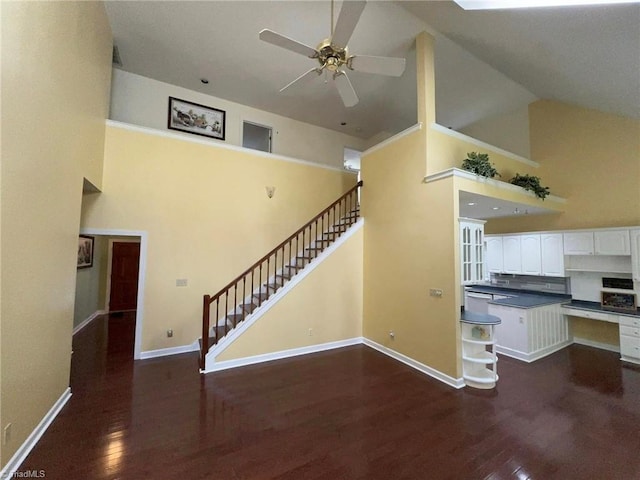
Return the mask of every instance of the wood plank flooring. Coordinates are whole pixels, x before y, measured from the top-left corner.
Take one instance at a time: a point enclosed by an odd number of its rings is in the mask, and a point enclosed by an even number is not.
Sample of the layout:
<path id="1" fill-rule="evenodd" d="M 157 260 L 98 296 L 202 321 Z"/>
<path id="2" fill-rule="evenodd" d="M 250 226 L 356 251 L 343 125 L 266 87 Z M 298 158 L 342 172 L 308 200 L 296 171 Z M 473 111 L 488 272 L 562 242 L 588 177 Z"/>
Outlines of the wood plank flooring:
<path id="1" fill-rule="evenodd" d="M 134 321 L 130 314 L 99 318 L 75 336 L 72 366 L 72 398 L 19 470 L 44 470 L 48 479 L 261 479 L 375 479 L 552 479 L 640 480 L 640 368 L 621 364 L 616 353 L 575 345 L 530 365 L 502 356 L 499 363 L 500 380 L 496 391 L 454 390 L 363 345 L 200 376 L 197 353 L 136 362 L 132 360 Z"/>

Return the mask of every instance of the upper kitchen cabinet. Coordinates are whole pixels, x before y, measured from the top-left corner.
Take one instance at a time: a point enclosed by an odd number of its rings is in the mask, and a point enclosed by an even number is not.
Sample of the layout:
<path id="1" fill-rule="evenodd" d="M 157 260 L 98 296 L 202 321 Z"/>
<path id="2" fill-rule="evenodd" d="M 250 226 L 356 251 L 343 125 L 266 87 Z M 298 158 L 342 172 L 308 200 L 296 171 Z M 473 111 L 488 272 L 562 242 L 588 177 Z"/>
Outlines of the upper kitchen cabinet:
<path id="1" fill-rule="evenodd" d="M 461 262 L 461 279 L 463 284 L 476 283 L 484 280 L 484 221 L 469 219 L 459 219 L 460 225 L 460 244 L 461 252 L 460 256 Z"/>
<path id="2" fill-rule="evenodd" d="M 614 229 L 610 230 L 605 230 L 569 232 L 564 233 L 564 255 L 630 255 L 630 245 L 629 230 L 623 229 Z"/>
<path id="3" fill-rule="evenodd" d="M 631 254 L 632 266 L 632 272 L 633 280 L 640 283 L 640 229 L 635 229 L 630 231 Z"/>
<path id="4" fill-rule="evenodd" d="M 590 232 L 574 232 L 564 233 L 564 255 L 594 255 L 594 237 L 593 232 L 589 231 Z"/>
<path id="5" fill-rule="evenodd" d="M 486 237 L 486 246 L 487 268 L 490 273 L 503 273 L 503 238 L 500 236 L 495 236 L 493 237 Z"/>
<path id="6" fill-rule="evenodd" d="M 595 254 L 600 255 L 630 255 L 630 245 L 629 230 L 606 230 L 602 231 L 594 231 L 594 246 Z"/>
<path id="7" fill-rule="evenodd" d="M 522 273 L 522 260 L 521 237 L 517 234 L 512 236 L 505 236 L 502 238 L 503 254 L 503 273 L 516 274 Z"/>
<path id="8" fill-rule="evenodd" d="M 565 274 L 563 247 L 563 235 L 559 233 L 540 234 L 541 266 L 542 275 L 549 276 L 563 277 Z"/>
<path id="9" fill-rule="evenodd" d="M 542 262 L 541 253 L 541 236 L 538 234 L 524 234 L 520 237 L 521 247 L 521 273 L 527 275 L 541 275 L 542 271 L 541 266 Z"/>

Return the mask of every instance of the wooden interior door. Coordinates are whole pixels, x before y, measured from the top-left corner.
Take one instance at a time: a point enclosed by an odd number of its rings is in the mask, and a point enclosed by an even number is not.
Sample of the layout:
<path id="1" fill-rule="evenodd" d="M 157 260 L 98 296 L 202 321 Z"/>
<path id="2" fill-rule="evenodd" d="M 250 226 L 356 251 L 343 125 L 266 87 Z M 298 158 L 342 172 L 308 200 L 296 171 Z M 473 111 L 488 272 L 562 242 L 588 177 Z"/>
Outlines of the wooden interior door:
<path id="1" fill-rule="evenodd" d="M 137 306 L 138 278 L 140 254 L 140 243 L 118 242 L 113 243 L 111 274 L 110 290 L 109 311 L 135 310 Z"/>

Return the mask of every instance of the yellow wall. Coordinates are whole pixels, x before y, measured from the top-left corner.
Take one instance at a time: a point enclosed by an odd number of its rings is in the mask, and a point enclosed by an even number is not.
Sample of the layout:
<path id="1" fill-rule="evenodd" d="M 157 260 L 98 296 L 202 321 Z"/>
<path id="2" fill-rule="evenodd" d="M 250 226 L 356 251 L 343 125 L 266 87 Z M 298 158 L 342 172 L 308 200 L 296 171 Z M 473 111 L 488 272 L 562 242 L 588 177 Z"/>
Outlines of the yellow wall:
<path id="1" fill-rule="evenodd" d="M 252 325 L 236 340 L 216 357 L 217 361 L 229 360 L 360 337 L 362 334 L 363 228 L 361 228 L 343 244 L 267 312 Z M 312 335 L 308 336 L 311 328 Z"/>
<path id="2" fill-rule="evenodd" d="M 106 136 L 103 193 L 84 196 L 82 226 L 87 228 L 147 231 L 148 243 L 142 345 L 144 351 L 190 344 L 200 336 L 203 294 L 214 294 L 355 184 L 357 178 L 351 173 L 268 158 L 247 151 L 239 151 L 110 126 L 106 126 Z M 269 200 L 264 186 L 276 186 L 275 195 Z M 176 287 L 176 279 L 188 279 L 188 287 Z M 173 338 L 166 337 L 166 329 L 174 329 Z"/>
<path id="3" fill-rule="evenodd" d="M 69 385 L 69 375 L 76 272 L 77 236 L 79 227 L 83 176 L 96 185 L 101 185 L 104 136 L 104 121 L 108 113 L 112 47 L 110 29 L 103 4 L 98 2 L 1 2 L 2 32 L 2 123 L 1 207 L 2 231 L 1 380 L 1 426 L 12 424 L 11 442 L 2 446 L 0 463 L 4 466 Z"/>
<path id="4" fill-rule="evenodd" d="M 577 338 L 589 340 L 613 346 L 614 347 L 619 347 L 619 325 L 604 321 L 593 320 L 580 317 L 569 317 L 570 326 L 573 336 Z"/>
<path id="5" fill-rule="evenodd" d="M 562 215 L 510 218 L 489 221 L 486 226 L 486 233 L 500 233 L 528 231 L 627 226 L 640 224 L 640 121 L 573 106 L 554 101 L 542 100 L 530 105 L 530 119 L 532 159 L 540 163 L 541 167 L 536 174 L 541 177 L 543 185 L 549 186 L 552 192 L 568 200 Z"/>

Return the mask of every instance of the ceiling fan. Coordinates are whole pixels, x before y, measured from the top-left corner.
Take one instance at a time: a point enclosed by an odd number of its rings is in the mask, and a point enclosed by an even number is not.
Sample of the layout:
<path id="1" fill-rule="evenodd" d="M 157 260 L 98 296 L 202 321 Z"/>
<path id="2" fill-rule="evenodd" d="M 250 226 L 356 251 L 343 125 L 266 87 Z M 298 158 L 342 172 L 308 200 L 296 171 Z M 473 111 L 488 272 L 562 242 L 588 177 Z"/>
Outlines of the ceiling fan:
<path id="1" fill-rule="evenodd" d="M 329 38 L 325 39 L 314 48 L 268 29 L 263 29 L 259 34 L 259 38 L 264 41 L 316 60 L 320 65 L 312 68 L 282 88 L 280 93 L 294 84 L 321 74 L 328 71 L 331 75 L 335 86 L 345 106 L 351 107 L 357 104 L 359 99 L 344 69 L 368 73 L 400 77 L 405 70 L 405 58 L 356 55 L 349 55 L 347 45 L 350 38 L 366 5 L 366 0 L 344 0 L 334 30 L 333 21 L 334 0 L 331 0 L 331 33 Z"/>

